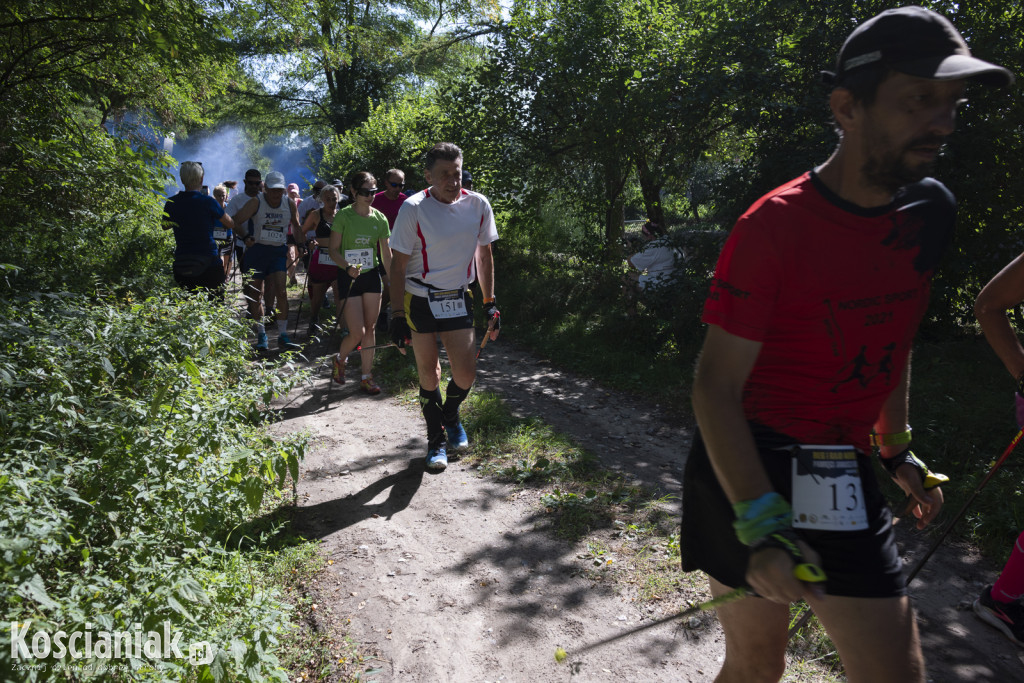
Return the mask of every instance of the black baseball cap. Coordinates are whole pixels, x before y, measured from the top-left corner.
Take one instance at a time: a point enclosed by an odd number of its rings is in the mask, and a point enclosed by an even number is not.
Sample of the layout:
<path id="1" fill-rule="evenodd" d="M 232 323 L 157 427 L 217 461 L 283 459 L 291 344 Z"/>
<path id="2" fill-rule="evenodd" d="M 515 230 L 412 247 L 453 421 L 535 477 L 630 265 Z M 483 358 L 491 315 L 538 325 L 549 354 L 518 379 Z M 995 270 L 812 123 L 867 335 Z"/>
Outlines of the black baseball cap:
<path id="1" fill-rule="evenodd" d="M 831 85 L 839 86 L 849 74 L 863 67 L 881 64 L 908 75 L 939 80 L 968 79 L 986 85 L 1004 87 L 1014 83 L 1014 74 L 1005 68 L 974 57 L 960 33 L 946 17 L 919 6 L 909 6 L 885 11 L 857 26 L 844 43 L 838 56 L 835 72 L 822 72 L 824 80 Z"/>
<path id="2" fill-rule="evenodd" d="M 257 169 L 252 168 L 246 171 L 244 175 L 245 178 L 254 179 L 258 180 L 262 179 L 261 172 Z"/>
<path id="3" fill-rule="evenodd" d="M 472 182 L 473 178 L 470 172 L 466 170 L 462 170 L 462 183 Z"/>

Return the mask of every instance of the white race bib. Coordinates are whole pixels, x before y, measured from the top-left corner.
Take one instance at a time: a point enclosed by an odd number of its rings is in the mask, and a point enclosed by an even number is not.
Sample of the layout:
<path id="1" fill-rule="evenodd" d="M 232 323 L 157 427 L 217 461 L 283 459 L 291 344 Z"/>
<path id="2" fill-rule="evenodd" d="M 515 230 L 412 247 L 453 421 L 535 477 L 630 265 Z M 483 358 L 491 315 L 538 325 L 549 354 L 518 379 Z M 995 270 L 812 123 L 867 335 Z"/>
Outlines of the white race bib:
<path id="1" fill-rule="evenodd" d="M 261 232 L 261 241 L 267 243 L 275 245 L 282 245 L 286 243 L 287 239 L 287 235 L 284 226 L 276 226 L 264 225 Z"/>
<path id="2" fill-rule="evenodd" d="M 467 315 L 464 296 L 464 290 L 461 288 L 455 290 L 433 291 L 428 292 L 428 304 L 435 319 L 446 319 L 459 317 Z"/>
<path id="3" fill-rule="evenodd" d="M 218 240 L 224 240 L 228 239 L 228 233 L 227 229 L 223 228 L 215 228 L 213 231 L 213 239 Z"/>
<path id="4" fill-rule="evenodd" d="M 329 252 L 329 248 L 325 247 L 320 247 L 319 249 L 318 264 L 324 266 L 336 266 L 336 265 L 331 258 Z"/>
<path id="5" fill-rule="evenodd" d="M 373 267 L 374 263 L 374 248 L 365 248 L 363 249 L 351 249 L 345 251 L 345 259 L 350 265 L 357 266 L 361 266 L 365 270 Z"/>
<path id="6" fill-rule="evenodd" d="M 857 462 L 857 451 L 851 446 L 799 446 L 792 460 L 792 493 L 793 527 L 804 529 L 850 531 L 867 529 L 868 524 L 862 485 Z"/>

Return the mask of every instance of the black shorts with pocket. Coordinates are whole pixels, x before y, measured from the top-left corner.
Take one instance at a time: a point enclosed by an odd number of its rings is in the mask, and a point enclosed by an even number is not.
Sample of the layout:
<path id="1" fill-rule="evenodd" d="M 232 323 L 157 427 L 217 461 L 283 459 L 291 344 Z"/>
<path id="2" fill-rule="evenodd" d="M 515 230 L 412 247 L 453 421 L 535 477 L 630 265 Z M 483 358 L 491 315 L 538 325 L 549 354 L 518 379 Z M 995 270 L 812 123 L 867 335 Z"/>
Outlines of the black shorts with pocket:
<path id="1" fill-rule="evenodd" d="M 892 513 L 881 492 L 868 456 L 861 455 L 857 458 L 869 528 L 859 531 L 795 530 L 821 557 L 821 567 L 826 576 L 825 589 L 827 594 L 848 597 L 881 598 L 902 596 L 906 594 L 901 562 L 892 527 Z M 683 511 L 680 541 L 683 571 L 702 570 L 727 587 L 746 586 L 745 576 L 750 550 L 738 540 L 732 525 L 735 519 L 732 507 L 716 477 L 699 431 L 695 430 L 692 447 L 685 468 L 683 484 Z M 762 461 L 774 489 L 788 501 L 792 499 L 792 452 L 777 448 L 797 443 L 794 439 L 752 425 Z"/>

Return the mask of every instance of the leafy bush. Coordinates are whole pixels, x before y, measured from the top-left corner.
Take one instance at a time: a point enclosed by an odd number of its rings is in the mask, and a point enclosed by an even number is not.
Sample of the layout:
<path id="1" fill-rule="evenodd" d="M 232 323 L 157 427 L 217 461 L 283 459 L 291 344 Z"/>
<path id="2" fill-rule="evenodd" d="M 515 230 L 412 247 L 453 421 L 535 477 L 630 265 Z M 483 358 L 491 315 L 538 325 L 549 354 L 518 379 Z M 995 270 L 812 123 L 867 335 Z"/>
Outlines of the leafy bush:
<path id="1" fill-rule="evenodd" d="M 197 672 L 201 680 L 280 678 L 272 648 L 287 623 L 284 606 L 273 589 L 259 589 L 237 566 L 243 560 L 226 545 L 231 533 L 265 503 L 284 495 L 289 475 L 294 481 L 305 444 L 300 440 L 273 441 L 264 430 L 267 403 L 301 379 L 249 362 L 243 326 L 225 307 L 175 293 L 139 301 L 63 293 L 11 295 L 0 304 L 0 497 L 7 502 L 0 524 L 0 572 L 5 622 L 32 623 L 31 632 L 88 631 L 88 625 L 108 631 L 159 630 L 165 620 L 182 633 L 182 645 L 205 639 L 218 651 L 215 661 Z M 164 679 L 186 675 L 187 660 L 131 661 L 136 676 Z M 0 670 L 12 668 L 10 644 L 0 644 Z M 33 679 L 48 677 L 44 670 L 30 672 Z"/>

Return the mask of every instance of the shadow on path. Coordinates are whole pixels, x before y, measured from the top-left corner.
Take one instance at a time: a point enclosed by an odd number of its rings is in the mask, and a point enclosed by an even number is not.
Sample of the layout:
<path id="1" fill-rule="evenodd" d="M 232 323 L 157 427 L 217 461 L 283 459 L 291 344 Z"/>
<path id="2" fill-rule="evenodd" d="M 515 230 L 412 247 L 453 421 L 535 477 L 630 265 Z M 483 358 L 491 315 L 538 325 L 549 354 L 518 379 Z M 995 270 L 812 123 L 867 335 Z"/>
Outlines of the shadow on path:
<path id="1" fill-rule="evenodd" d="M 405 469 L 381 478 L 357 492 L 318 504 L 295 508 L 294 529 L 306 538 L 323 538 L 335 532 L 373 517 L 383 517 L 387 519 L 406 509 L 420 488 L 425 470 L 423 458 L 418 457 L 409 460 L 408 465 Z M 387 497 L 383 502 L 371 503 L 385 491 L 389 491 Z"/>

